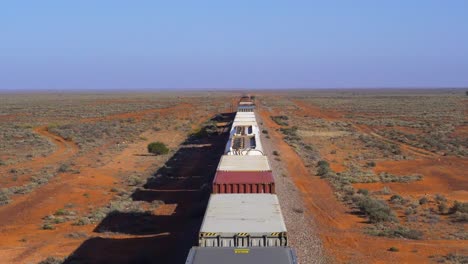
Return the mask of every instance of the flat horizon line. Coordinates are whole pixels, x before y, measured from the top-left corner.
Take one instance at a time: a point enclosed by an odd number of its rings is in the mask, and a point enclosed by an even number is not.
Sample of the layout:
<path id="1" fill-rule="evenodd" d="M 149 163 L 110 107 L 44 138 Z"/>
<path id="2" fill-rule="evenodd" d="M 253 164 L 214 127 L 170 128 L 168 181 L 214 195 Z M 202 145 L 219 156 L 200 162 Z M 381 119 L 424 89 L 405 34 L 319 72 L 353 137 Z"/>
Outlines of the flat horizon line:
<path id="1" fill-rule="evenodd" d="M 6 93 L 10 94 L 15 93 L 79 93 L 83 92 L 87 93 L 92 92 L 163 92 L 225 92 L 252 91 L 252 92 L 271 91 L 304 91 L 313 90 L 320 91 L 353 90 L 457 90 L 468 89 L 468 86 L 442 87 L 427 87 L 415 86 L 413 87 L 325 87 L 303 88 L 284 87 L 266 88 L 243 88 L 239 87 L 231 88 L 86 88 L 52 89 L 53 88 L 45 89 L 21 89 L 13 88 L 9 89 L 5 88 L 0 90 L 0 93 Z"/>

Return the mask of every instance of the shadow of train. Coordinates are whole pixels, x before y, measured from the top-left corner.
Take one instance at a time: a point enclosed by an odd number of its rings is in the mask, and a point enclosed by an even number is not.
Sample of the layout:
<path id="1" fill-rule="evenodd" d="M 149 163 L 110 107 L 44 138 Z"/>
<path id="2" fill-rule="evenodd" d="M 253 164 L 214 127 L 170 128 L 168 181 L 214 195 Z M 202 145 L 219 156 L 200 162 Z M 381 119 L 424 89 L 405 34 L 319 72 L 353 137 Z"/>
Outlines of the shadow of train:
<path id="1" fill-rule="evenodd" d="M 136 190 L 131 196 L 134 201 L 144 201 L 149 202 L 160 200 L 167 204 L 177 204 L 174 214 L 163 216 L 147 213 L 128 213 L 114 212 L 109 214 L 99 223 L 93 232 L 100 233 L 108 232 L 135 235 L 131 238 L 110 238 L 94 237 L 85 241 L 66 259 L 65 263 L 172 263 L 184 263 L 189 250 L 197 242 L 198 234 L 209 197 L 211 182 L 228 138 L 227 129 L 222 134 L 207 136 L 200 138 L 191 137 L 184 142 L 181 147 L 153 176 L 149 178 L 143 189 Z M 233 119 L 234 113 L 224 114 L 229 122 Z M 215 118 L 219 119 L 219 115 Z"/>

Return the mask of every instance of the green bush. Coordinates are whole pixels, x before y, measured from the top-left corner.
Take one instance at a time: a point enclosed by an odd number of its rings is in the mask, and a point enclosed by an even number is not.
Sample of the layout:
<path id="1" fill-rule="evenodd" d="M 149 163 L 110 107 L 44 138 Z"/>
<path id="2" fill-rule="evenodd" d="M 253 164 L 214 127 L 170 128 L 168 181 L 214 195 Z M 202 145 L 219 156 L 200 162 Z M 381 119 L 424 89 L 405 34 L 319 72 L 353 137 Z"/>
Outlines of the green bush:
<path id="1" fill-rule="evenodd" d="M 375 223 L 382 222 L 397 221 L 396 216 L 390 207 L 383 201 L 374 199 L 370 197 L 366 196 L 359 201 L 357 205 L 362 212 L 368 216 L 370 222 Z"/>
<path id="2" fill-rule="evenodd" d="M 391 247 L 387 250 L 393 252 L 398 252 L 399 250 L 399 249 L 395 247 Z"/>
<path id="3" fill-rule="evenodd" d="M 147 148 L 149 153 L 151 153 L 157 155 L 163 155 L 168 153 L 169 151 L 169 150 L 165 144 L 161 142 L 153 142 L 149 144 L 148 144 Z"/>
<path id="4" fill-rule="evenodd" d="M 318 167 L 317 171 L 317 175 L 320 176 L 324 177 L 328 175 L 331 171 L 330 167 L 328 162 L 324 160 L 322 160 L 318 162 L 317 167 Z"/>

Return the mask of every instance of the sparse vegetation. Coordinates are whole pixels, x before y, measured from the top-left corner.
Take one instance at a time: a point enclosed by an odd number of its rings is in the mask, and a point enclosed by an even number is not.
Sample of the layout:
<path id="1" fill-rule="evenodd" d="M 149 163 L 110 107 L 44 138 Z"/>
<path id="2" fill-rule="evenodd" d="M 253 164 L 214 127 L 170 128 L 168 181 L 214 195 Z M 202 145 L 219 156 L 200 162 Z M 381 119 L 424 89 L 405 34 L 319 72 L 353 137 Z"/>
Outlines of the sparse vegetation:
<path id="1" fill-rule="evenodd" d="M 62 258 L 54 257 L 48 257 L 44 260 L 39 262 L 38 264 L 61 264 L 63 263 L 63 259 Z"/>
<path id="2" fill-rule="evenodd" d="M 394 227 L 389 227 L 382 225 L 377 225 L 369 228 L 368 227 L 367 233 L 371 235 L 378 236 L 388 237 L 393 238 L 404 238 L 416 240 L 419 240 L 423 238 L 423 233 L 420 231 L 403 227 L 399 225 L 393 226 Z"/>
<path id="3" fill-rule="evenodd" d="M 7 190 L 5 189 L 1 189 L 0 192 L 0 206 L 8 204 L 10 201 L 9 194 Z"/>
<path id="4" fill-rule="evenodd" d="M 281 126 L 287 126 L 290 124 L 287 122 L 289 119 L 289 117 L 282 115 L 278 115 L 280 116 L 271 116 L 271 119 L 276 123 Z"/>

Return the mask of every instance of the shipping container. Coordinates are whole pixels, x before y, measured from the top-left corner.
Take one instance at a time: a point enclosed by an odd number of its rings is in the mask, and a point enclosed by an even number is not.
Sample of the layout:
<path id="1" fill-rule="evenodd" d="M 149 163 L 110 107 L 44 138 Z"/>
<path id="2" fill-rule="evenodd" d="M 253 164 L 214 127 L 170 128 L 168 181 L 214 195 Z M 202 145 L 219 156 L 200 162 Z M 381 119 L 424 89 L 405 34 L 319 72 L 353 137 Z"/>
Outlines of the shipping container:
<path id="1" fill-rule="evenodd" d="M 204 247 L 276 247 L 287 246 L 287 233 L 277 196 L 273 194 L 211 194 L 199 234 L 199 246 Z"/>
<path id="2" fill-rule="evenodd" d="M 257 247 L 235 248 L 218 248 L 194 247 L 190 250 L 185 264 L 261 264 L 265 263 L 270 264 L 297 264 L 297 258 L 294 250 L 289 247 Z"/>
<path id="3" fill-rule="evenodd" d="M 218 171 L 215 176 L 213 183 L 213 193 L 266 193 L 275 194 L 275 185 L 273 176 L 271 171 L 246 172 Z"/>
<path id="4" fill-rule="evenodd" d="M 217 170 L 220 171 L 271 171 L 270 165 L 266 156 L 251 156 L 229 155 L 223 155 L 219 163 Z"/>

